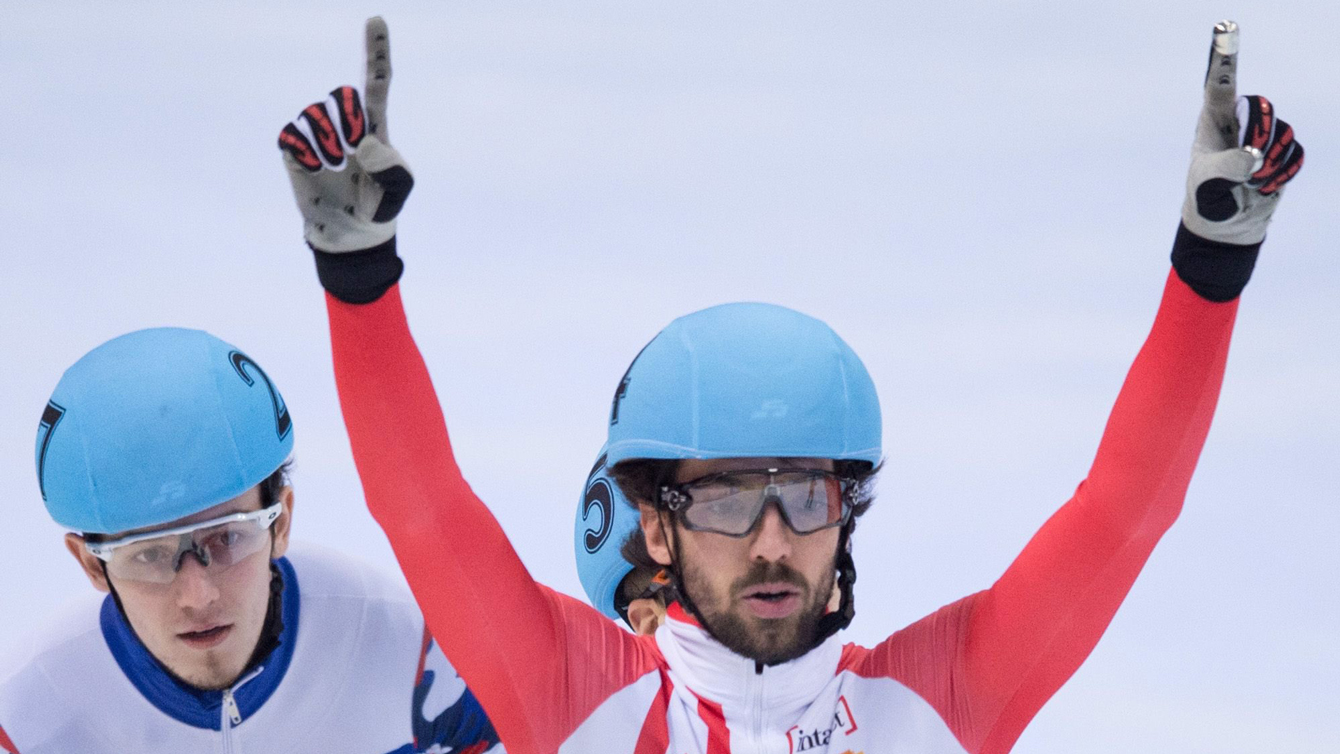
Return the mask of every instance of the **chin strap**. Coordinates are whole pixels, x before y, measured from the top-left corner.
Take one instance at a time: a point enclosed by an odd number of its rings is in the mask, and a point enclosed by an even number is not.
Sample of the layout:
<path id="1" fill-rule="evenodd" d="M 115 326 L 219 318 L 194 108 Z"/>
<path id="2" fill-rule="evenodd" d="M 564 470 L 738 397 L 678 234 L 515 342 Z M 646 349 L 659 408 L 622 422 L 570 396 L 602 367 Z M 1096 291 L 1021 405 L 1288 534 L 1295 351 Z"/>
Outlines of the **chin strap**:
<path id="1" fill-rule="evenodd" d="M 817 646 L 839 631 L 849 626 L 855 615 L 853 586 L 857 577 L 854 561 L 851 552 L 851 542 L 850 537 L 853 524 L 850 521 L 841 528 L 835 567 L 837 571 L 837 582 L 840 593 L 840 602 L 837 610 L 822 617 L 818 624 L 814 646 Z"/>
<path id="2" fill-rule="evenodd" d="M 98 561 L 103 573 L 105 582 L 107 583 L 110 593 L 121 616 L 126 625 L 131 627 L 132 632 L 134 631 L 126 614 L 120 597 L 108 573 L 106 561 L 99 559 Z"/>
<path id="3" fill-rule="evenodd" d="M 255 648 L 241 675 L 245 675 L 266 660 L 269 656 L 281 643 L 281 637 L 285 628 L 282 617 L 282 597 L 285 585 L 282 575 L 278 567 L 271 561 L 270 566 L 271 574 L 270 593 L 266 617 Z"/>
<path id="4" fill-rule="evenodd" d="M 695 619 L 713 639 L 720 641 L 696 606 L 689 594 L 679 568 L 680 557 L 679 538 L 676 536 L 670 549 L 671 564 L 663 570 L 669 578 L 677 600 L 687 613 Z M 658 512 L 658 523 L 662 531 L 662 538 L 666 540 L 666 533 L 663 519 Z"/>

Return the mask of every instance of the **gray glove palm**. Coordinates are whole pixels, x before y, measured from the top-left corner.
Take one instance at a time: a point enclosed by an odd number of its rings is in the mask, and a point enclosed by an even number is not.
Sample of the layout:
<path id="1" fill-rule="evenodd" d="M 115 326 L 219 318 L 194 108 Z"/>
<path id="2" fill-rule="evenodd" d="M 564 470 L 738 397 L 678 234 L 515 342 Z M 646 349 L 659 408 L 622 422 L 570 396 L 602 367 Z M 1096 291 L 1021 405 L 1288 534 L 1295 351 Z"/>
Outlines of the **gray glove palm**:
<path id="1" fill-rule="evenodd" d="M 1197 128 L 1182 215 L 1183 224 L 1195 235 L 1208 240 L 1244 246 L 1261 243 L 1284 186 L 1302 167 L 1303 151 L 1288 124 L 1275 118 L 1271 102 L 1260 96 L 1236 97 L 1236 66 L 1239 43 L 1237 25 L 1229 20 L 1216 25 L 1205 82 L 1205 100 Z"/>
<path id="2" fill-rule="evenodd" d="M 389 35 L 385 22 L 379 17 L 369 19 L 366 28 L 367 71 L 363 102 L 354 88 L 346 86 L 333 90 L 325 101 L 310 105 L 281 131 L 279 144 L 304 223 L 304 237 L 312 248 L 325 252 L 348 252 L 375 248 L 393 239 L 396 231 L 396 218 L 414 183 L 403 157 L 389 143 L 386 122 L 386 106 L 391 74 Z"/>

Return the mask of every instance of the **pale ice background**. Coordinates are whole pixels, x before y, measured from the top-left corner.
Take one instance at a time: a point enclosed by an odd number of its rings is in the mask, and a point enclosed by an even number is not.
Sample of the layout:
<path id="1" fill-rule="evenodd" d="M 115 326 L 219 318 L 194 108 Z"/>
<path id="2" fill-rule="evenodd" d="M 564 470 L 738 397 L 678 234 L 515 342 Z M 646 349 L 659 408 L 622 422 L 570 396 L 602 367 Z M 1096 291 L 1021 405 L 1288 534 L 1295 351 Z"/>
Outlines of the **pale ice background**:
<path id="1" fill-rule="evenodd" d="M 205 328 L 249 351 L 281 387 L 297 423 L 297 537 L 326 542 L 394 570 L 390 549 L 364 507 L 337 407 L 322 298 L 274 139 L 282 124 L 335 85 L 361 82 L 362 19 L 382 12 L 392 28 L 391 134 L 419 180 L 400 224 L 408 311 L 440 392 L 462 466 L 533 572 L 558 589 L 580 595 L 570 543 L 574 509 L 619 377 L 643 343 L 673 317 L 711 304 L 748 298 L 787 304 L 826 319 L 863 355 L 883 398 L 887 460 L 879 501 L 857 535 L 859 616 L 847 636 L 865 644 L 993 580 L 1083 476 L 1126 368 L 1146 333 L 1166 274 L 1213 21 L 1230 16 L 1242 23 L 1241 91 L 1268 93 L 1308 147 L 1307 167 L 1285 198 L 1243 303 L 1220 408 L 1182 517 L 1161 544 L 1095 654 L 1036 718 L 1017 752 L 1193 752 L 1332 751 L 1340 731 L 1340 532 L 1337 176 L 1340 12 L 1334 2 L 1037 2 L 1010 3 L 310 3 L 7 3 L 0 41 L 5 103 L 0 214 L 4 296 L 0 303 L 0 475 L 9 490 L 0 506 L 0 650 L 34 629 L 69 595 L 88 589 L 43 510 L 33 476 L 37 416 L 64 368 L 97 343 L 132 329 L 169 324 Z"/>

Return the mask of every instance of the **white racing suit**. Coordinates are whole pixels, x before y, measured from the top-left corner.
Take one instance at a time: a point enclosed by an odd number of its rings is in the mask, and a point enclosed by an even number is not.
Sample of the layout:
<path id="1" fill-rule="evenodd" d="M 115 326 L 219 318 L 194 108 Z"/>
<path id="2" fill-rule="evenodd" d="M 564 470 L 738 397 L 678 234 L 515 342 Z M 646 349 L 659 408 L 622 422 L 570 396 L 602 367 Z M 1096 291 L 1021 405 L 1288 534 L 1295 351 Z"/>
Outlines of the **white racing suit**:
<path id="1" fill-rule="evenodd" d="M 145 754 L 164 752 L 252 754 L 410 754 L 414 752 L 502 753 L 497 737 L 477 701 L 426 633 L 423 620 L 408 591 L 384 576 L 328 550 L 296 546 L 290 556 L 274 561 L 284 581 L 282 604 L 283 629 L 276 649 L 227 691 L 204 691 L 188 687 L 168 674 L 140 643 L 111 598 L 83 600 L 33 638 L 32 644 L 0 667 L 0 751 L 21 754 Z"/>

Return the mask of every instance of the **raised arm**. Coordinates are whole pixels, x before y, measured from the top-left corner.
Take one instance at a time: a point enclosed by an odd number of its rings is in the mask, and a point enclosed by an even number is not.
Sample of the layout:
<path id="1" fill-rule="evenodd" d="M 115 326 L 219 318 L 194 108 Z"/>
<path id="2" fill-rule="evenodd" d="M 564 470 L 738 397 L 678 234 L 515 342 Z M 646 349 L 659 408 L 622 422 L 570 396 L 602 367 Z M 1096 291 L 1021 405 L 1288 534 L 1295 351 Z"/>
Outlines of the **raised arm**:
<path id="1" fill-rule="evenodd" d="M 10 739 L 1 726 L 0 728 L 0 751 L 2 751 L 6 754 L 18 754 L 17 748 Z"/>
<path id="2" fill-rule="evenodd" d="M 455 462 L 447 429 L 428 371 L 408 328 L 397 285 L 403 267 L 396 253 L 395 220 L 414 182 L 402 157 L 386 140 L 386 96 L 391 74 L 387 28 L 380 19 L 370 19 L 367 30 L 368 72 L 365 109 L 353 87 L 336 88 L 326 102 L 313 104 L 281 132 L 280 142 L 327 298 L 335 371 L 344 419 L 369 508 L 386 533 L 433 636 L 479 700 L 512 754 L 552 751 L 609 691 L 655 665 L 647 648 L 589 607 L 535 583 L 492 515 L 469 487 Z"/>
<path id="3" fill-rule="evenodd" d="M 1046 522 L 993 587 L 945 608 L 892 637 L 870 659 L 923 694 L 944 715 L 970 752 L 1007 752 L 1034 715 L 1082 663 L 1102 635 L 1160 537 L 1177 517 L 1210 425 L 1221 384 L 1240 293 L 1247 282 L 1281 188 L 1300 168 L 1303 154 L 1287 124 L 1276 120 L 1269 102 L 1262 97 L 1235 98 L 1237 27 L 1226 21 L 1216 27 L 1182 221 L 1174 241 L 1173 266 L 1155 322 L 1126 379 L 1108 421 L 1092 468 L 1072 498 Z M 948 662 L 925 663 L 926 654 L 948 658 Z"/>

